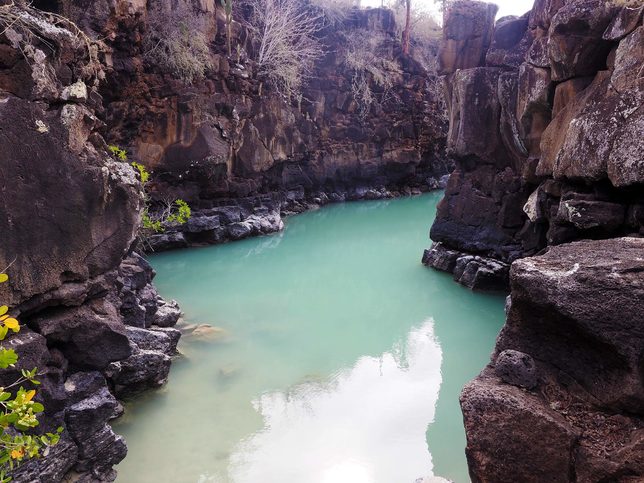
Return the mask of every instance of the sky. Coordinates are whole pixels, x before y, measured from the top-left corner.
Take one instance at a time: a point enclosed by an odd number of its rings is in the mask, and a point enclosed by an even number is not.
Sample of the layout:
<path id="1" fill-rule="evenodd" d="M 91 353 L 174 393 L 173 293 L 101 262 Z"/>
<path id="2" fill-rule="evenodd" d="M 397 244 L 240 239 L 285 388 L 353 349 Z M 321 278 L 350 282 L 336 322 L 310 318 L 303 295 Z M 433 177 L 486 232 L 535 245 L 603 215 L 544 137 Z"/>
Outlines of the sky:
<path id="1" fill-rule="evenodd" d="M 522 15 L 531 9 L 534 2 L 534 0 L 488 0 L 492 3 L 496 3 L 500 7 L 497 16 L 499 18 L 509 15 Z M 422 5 L 429 9 L 435 10 L 436 9 L 434 0 L 413 0 L 418 5 Z M 362 0 L 361 5 L 365 7 L 369 6 L 374 7 L 380 6 L 382 0 Z"/>

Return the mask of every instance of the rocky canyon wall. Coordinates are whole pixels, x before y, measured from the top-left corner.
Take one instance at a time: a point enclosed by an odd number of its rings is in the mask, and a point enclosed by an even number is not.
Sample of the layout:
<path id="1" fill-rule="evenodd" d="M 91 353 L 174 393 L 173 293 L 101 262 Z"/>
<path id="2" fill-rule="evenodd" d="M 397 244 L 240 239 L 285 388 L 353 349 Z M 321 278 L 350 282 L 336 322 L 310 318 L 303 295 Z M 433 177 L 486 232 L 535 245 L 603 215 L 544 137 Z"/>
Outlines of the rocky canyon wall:
<path id="1" fill-rule="evenodd" d="M 521 17 L 504 18 L 494 22 L 495 5 L 457 0 L 448 13 L 439 58 L 450 115 L 448 148 L 457 160 L 430 234 L 435 243 L 424 255 L 425 264 L 453 273 L 456 280 L 472 288 L 497 289 L 510 285 L 506 320 L 488 366 L 460 394 L 467 437 L 466 453 L 473 482 L 630 482 L 644 479 L 644 336 L 642 320 L 644 301 L 644 54 L 643 2 L 577 0 L 537 0 L 531 12 Z"/>
<path id="2" fill-rule="evenodd" d="M 0 298 L 24 324 L 19 333 L 10 335 L 2 345 L 15 350 L 19 356 L 17 367 L 3 370 L 0 385 L 7 386 L 24 369 L 38 368 L 40 384 L 36 399 L 46 407 L 36 431 L 51 431 L 62 425 L 64 429 L 60 443 L 54 446 L 47 457 L 26 463 L 13 473 L 14 482 L 101 481 L 113 481 L 115 474 L 111 467 L 124 458 L 127 450 L 124 439 L 113 433 L 108 421 L 123 412 L 118 398 L 165 383 L 180 333 L 171 327 L 180 315 L 177 307 L 160 299 L 151 283 L 154 273 L 150 266 L 132 250 L 139 224 L 142 199 L 141 186 L 131 166 L 111 158 L 99 130 L 102 125 L 96 114 L 103 108 L 95 87 L 103 75 L 91 46 L 68 22 L 47 17 L 34 9 L 11 10 L 18 18 L 0 34 L 0 231 L 0 269 L 9 273 L 10 281 L 0 286 Z"/>
<path id="3" fill-rule="evenodd" d="M 531 12 L 521 17 L 507 17 L 494 22 L 495 6 L 482 3 L 456 2 L 448 13 L 439 54 L 439 71 L 443 74 L 450 119 L 448 149 L 458 162 L 430 233 L 436 245 L 424 255 L 426 264 L 455 273 L 454 278 L 471 287 L 490 288 L 506 287 L 509 264 L 518 258 L 534 255 L 546 247 L 584 238 L 598 239 L 644 233 L 644 146 L 643 35 L 641 2 L 538 0 Z"/>
<path id="4" fill-rule="evenodd" d="M 99 117 L 109 126 L 102 131 L 109 142 L 127 148 L 131 158 L 144 163 L 152 173 L 151 189 L 155 198 L 183 198 L 193 207 L 195 221 L 174 234 L 168 234 L 156 243 L 158 249 L 202 242 L 209 243 L 280 229 L 279 212 L 301 211 L 309 203 L 321 204 L 332 200 L 385 197 L 400 189 L 425 190 L 438 187 L 438 179 L 452 168 L 444 153 L 447 122 L 441 96 L 437 94 L 435 70 L 430 65 L 437 52 L 416 47 L 410 56 L 403 56 L 393 12 L 385 9 L 354 10 L 341 20 L 320 19 L 320 31 L 316 34 L 324 50 L 299 98 L 286 99 L 260 78 L 256 63 L 258 41 L 245 24 L 243 9 L 235 12 L 232 27 L 233 55 L 227 55 L 227 33 L 224 12 L 218 1 L 140 2 L 129 0 L 87 2 L 63 0 L 51 4 L 70 17 L 94 38 L 105 39 L 109 51 L 107 81 L 101 89 L 105 109 Z M 206 41 L 210 66 L 203 78 L 190 83 L 183 82 L 146 56 L 145 39 L 155 27 L 153 23 L 156 8 L 173 14 L 183 4 Z M 372 64 L 381 63 L 390 86 L 366 74 L 374 102 L 368 107 L 353 92 L 356 71 L 347 63 L 347 55 L 353 48 L 372 57 Z"/>

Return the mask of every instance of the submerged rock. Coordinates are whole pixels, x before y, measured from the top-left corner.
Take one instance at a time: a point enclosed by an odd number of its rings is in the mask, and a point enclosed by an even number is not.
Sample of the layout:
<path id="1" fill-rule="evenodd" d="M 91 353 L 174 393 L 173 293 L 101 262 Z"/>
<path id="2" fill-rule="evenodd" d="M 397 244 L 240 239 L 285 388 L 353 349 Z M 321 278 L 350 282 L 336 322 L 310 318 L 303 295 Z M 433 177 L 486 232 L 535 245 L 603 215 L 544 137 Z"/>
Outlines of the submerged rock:
<path id="1" fill-rule="evenodd" d="M 210 325 L 206 324 L 202 324 L 195 327 L 189 332 L 190 338 L 194 340 L 207 341 L 216 341 L 221 340 L 227 337 L 228 333 L 225 329 L 218 327 L 214 327 Z"/>

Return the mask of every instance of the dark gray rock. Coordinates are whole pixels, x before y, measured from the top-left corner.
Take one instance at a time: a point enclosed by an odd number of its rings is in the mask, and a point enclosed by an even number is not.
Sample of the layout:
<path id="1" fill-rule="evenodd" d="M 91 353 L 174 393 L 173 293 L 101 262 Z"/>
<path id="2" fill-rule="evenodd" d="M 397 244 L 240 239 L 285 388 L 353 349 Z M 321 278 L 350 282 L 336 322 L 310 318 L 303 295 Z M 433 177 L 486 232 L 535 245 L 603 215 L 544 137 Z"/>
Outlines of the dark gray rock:
<path id="1" fill-rule="evenodd" d="M 537 374 L 535 362 L 531 356 L 521 352 L 507 349 L 500 353 L 496 360 L 494 368 L 495 374 L 505 382 L 512 385 L 529 389 L 533 389 L 537 384 Z"/>
<path id="2" fill-rule="evenodd" d="M 106 380 L 102 373 L 95 371 L 89 372 L 76 372 L 72 374 L 65 380 L 64 387 L 66 395 L 70 405 L 76 404 L 78 402 L 85 399 L 98 392 L 101 388 L 106 387 Z"/>
<path id="3" fill-rule="evenodd" d="M 467 440 L 466 454 L 472 481 L 488 481 L 498 483 L 515 483 L 519 481 L 529 483 L 551 482 L 556 483 L 567 483 L 571 481 L 569 474 L 573 449 L 578 436 L 572 425 L 562 416 L 542 402 L 538 397 L 512 385 L 498 383 L 498 379 L 487 370 L 466 386 L 461 395 L 461 408 L 463 413 Z"/>
<path id="4" fill-rule="evenodd" d="M 644 377 L 641 364 L 641 350 L 644 345 L 644 327 L 641 323 L 642 308 L 644 304 L 644 238 L 620 238 L 609 240 L 575 242 L 550 248 L 545 255 L 519 260 L 512 265 L 512 309 L 497 344 L 497 351 L 512 349 L 527 353 L 538 360 L 546 361 L 564 370 L 606 407 L 625 408 L 635 412 L 641 411 L 644 406 Z"/>
<path id="5" fill-rule="evenodd" d="M 242 209 L 238 206 L 222 206 L 224 207 L 219 207 L 209 210 L 209 213 L 213 215 L 217 215 L 221 218 L 221 222 L 227 224 L 238 222 L 242 220 Z"/>
<path id="6" fill-rule="evenodd" d="M 253 228 L 251 224 L 245 221 L 243 222 L 238 222 L 230 224 L 227 228 L 229 236 L 234 240 L 239 240 L 247 237 L 252 234 Z"/>
<path id="7" fill-rule="evenodd" d="M 106 422 L 116 417 L 122 413 L 122 407 L 110 392 L 106 385 L 87 398 L 80 401 L 70 406 L 66 411 L 65 418 L 70 435 L 79 442 L 89 434 L 93 434 L 104 426 Z"/>
<path id="8" fill-rule="evenodd" d="M 175 355 L 176 349 L 181 333 L 175 329 L 145 329 L 130 327 L 127 330 L 128 337 L 139 349 L 149 351 L 157 351 L 169 355 Z"/>
<path id="9" fill-rule="evenodd" d="M 213 216 L 193 216 L 189 219 L 185 225 L 181 226 L 181 230 L 187 232 L 192 233 L 196 233 L 215 230 L 221 226 L 220 218 L 217 214 Z"/>
<path id="10" fill-rule="evenodd" d="M 175 300 L 170 302 L 166 302 L 159 306 L 152 321 L 152 324 L 161 327 L 170 327 L 175 326 L 181 315 L 181 310 Z"/>
<path id="11" fill-rule="evenodd" d="M 120 312 L 123 318 L 123 322 L 125 325 L 137 327 L 145 327 L 147 324 L 147 312 L 146 307 L 142 305 L 136 293 L 130 290 L 125 289 L 121 291 L 120 298 L 121 303 Z"/>
<path id="12" fill-rule="evenodd" d="M 171 363 L 171 357 L 158 351 L 150 351 L 137 349 L 129 358 L 112 363 L 106 371 L 107 378 L 112 381 L 116 395 L 119 397 L 130 397 L 139 393 L 147 389 L 157 388 L 166 383 L 169 372 Z"/>
<path id="13" fill-rule="evenodd" d="M 170 233 L 163 233 L 150 236 L 146 241 L 147 247 L 145 248 L 151 251 L 161 251 L 184 248 L 188 247 L 188 243 L 183 233 L 179 232 L 172 232 Z"/>
<path id="14" fill-rule="evenodd" d="M 38 459 L 30 460 L 20 465 L 12 474 L 13 481 L 17 483 L 49 483 L 62 481 L 77 461 L 78 455 L 78 450 L 77 446 L 68 434 L 63 433 L 57 445 L 51 447 L 46 457 Z"/>
<path id="15" fill-rule="evenodd" d="M 31 323 L 51 343 L 55 343 L 67 359 L 80 367 L 102 369 L 106 367 L 110 362 L 125 359 L 130 355 L 131 351 L 125 328 L 112 304 L 104 299 L 98 299 L 82 306 L 63 310 L 44 316 L 37 316 Z"/>
<path id="16" fill-rule="evenodd" d="M 644 305 L 644 238 L 620 238 L 610 240 L 576 242 L 551 248 L 543 255 L 515 261 L 511 269 L 512 302 L 508 310 L 507 321 L 498 338 L 492 363 L 462 391 L 461 401 L 467 436 L 467 454 L 471 479 L 475 481 L 514 482 L 569 481 L 621 481 L 624 475 L 644 475 L 644 389 L 641 362 L 644 332 L 641 322 L 641 309 Z M 536 381 L 535 362 L 538 368 L 539 391 L 525 391 Z"/>
<path id="17" fill-rule="evenodd" d="M 586 230 L 596 228 L 600 228 L 604 231 L 610 232 L 616 230 L 624 223 L 625 209 L 623 205 L 616 203 L 601 201 L 573 200 L 562 200 L 559 206 L 559 210 L 557 216 L 558 221 L 564 221 L 570 223 L 576 228 L 582 230 Z"/>
<path id="18" fill-rule="evenodd" d="M 453 272 L 454 280 L 474 290 L 491 291 L 506 291 L 509 283 L 509 265 L 494 259 L 476 256 L 466 255 L 458 258 Z"/>
<path id="19" fill-rule="evenodd" d="M 79 473 L 88 473 L 87 476 L 93 478 L 85 481 L 112 481 L 115 477 L 112 467 L 124 459 L 127 454 L 127 449 L 125 441 L 122 437 L 115 434 L 109 425 L 106 424 L 97 431 L 81 441 L 78 442 L 79 454 L 79 460 L 73 469 Z"/>
<path id="20" fill-rule="evenodd" d="M 442 243 L 434 243 L 430 249 L 424 251 L 422 262 L 424 265 L 443 271 L 453 273 L 458 257 L 462 255 L 460 252 L 447 249 Z"/>

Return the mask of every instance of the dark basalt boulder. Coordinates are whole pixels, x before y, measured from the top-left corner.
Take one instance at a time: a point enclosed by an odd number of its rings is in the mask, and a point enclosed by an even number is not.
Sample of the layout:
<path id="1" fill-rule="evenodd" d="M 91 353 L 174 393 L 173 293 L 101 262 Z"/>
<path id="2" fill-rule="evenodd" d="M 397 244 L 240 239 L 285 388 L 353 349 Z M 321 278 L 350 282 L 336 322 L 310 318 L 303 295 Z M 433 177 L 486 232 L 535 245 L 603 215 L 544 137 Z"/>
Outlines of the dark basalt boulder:
<path id="1" fill-rule="evenodd" d="M 537 373 L 535 363 L 533 359 L 530 355 L 514 350 L 508 349 L 500 353 L 495 362 L 494 373 L 506 383 L 519 387 L 523 387 L 527 389 L 533 389 L 537 384 Z"/>
<path id="2" fill-rule="evenodd" d="M 487 370 L 466 386 L 461 394 L 461 403 L 468 443 L 466 451 L 471 481 L 476 482 L 515 483 L 519 481 L 529 483 L 555 482 L 562 483 L 572 481 L 571 455 L 578 437 L 574 428 L 566 419 L 543 403 L 537 396 L 513 385 L 498 383 L 499 379 Z"/>
<path id="3" fill-rule="evenodd" d="M 467 455 L 472 481 L 634 481 L 644 476 L 644 375 L 641 363 L 644 334 L 642 311 L 644 304 L 644 238 L 617 238 L 598 241 L 581 241 L 550 248 L 545 255 L 515 261 L 511 271 L 512 296 L 505 325 L 498 338 L 491 364 L 462 391 L 461 399 L 467 437 Z"/>
<path id="4" fill-rule="evenodd" d="M 603 38 L 604 32 L 610 24 L 618 11 L 618 7 L 612 2 L 606 2 L 602 0 L 569 0 L 551 17 L 548 35 L 548 48 L 553 80 L 560 81 L 575 77 L 581 77 L 594 74 L 605 66 L 605 61 L 611 47 L 610 43 Z"/>
<path id="5" fill-rule="evenodd" d="M 78 307 L 70 309 L 65 309 L 44 315 L 38 316 L 31 320 L 33 327 L 49 341 L 60 349 L 67 359 L 78 366 L 90 369 L 104 369 L 112 362 L 129 357 L 131 351 L 124 324 L 120 321 L 115 307 L 109 301 L 98 299 Z"/>

